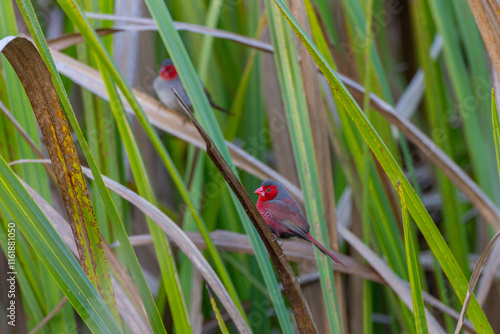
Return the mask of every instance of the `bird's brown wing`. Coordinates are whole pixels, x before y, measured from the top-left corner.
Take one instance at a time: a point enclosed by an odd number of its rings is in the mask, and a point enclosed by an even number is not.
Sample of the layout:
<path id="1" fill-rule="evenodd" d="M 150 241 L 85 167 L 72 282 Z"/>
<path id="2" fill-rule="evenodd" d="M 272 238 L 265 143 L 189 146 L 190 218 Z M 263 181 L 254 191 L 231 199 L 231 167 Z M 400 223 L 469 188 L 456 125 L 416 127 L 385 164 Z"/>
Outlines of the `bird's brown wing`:
<path id="1" fill-rule="evenodd" d="M 308 239 L 306 234 L 309 232 L 309 226 L 305 218 L 300 211 L 300 209 L 298 209 L 293 206 L 283 202 L 279 200 L 274 200 L 269 205 L 269 213 L 272 217 L 298 236 L 304 239 Z"/>

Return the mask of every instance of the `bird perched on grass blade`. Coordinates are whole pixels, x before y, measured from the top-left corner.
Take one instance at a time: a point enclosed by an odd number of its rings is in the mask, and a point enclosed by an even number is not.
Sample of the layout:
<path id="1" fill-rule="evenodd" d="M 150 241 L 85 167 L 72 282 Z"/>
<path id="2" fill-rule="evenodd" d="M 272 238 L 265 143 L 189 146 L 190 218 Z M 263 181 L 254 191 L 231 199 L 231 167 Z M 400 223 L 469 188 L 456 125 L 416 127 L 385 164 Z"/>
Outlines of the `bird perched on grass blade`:
<path id="1" fill-rule="evenodd" d="M 310 227 L 307 221 L 303 215 L 296 201 L 279 182 L 272 180 L 265 180 L 261 185 L 254 193 L 258 194 L 259 198 L 257 202 L 257 207 L 260 213 L 271 230 L 277 238 L 286 239 L 293 237 L 297 237 L 311 242 L 324 254 L 328 256 L 341 265 L 346 266 L 328 250 L 310 235 Z"/>
<path id="2" fill-rule="evenodd" d="M 186 104 L 188 108 L 192 111 L 192 105 L 189 99 L 174 65 L 171 59 L 165 59 L 162 63 L 158 75 L 155 79 L 153 85 L 155 91 L 160 101 L 170 109 L 174 110 L 184 115 L 184 113 L 175 95 L 170 87 L 172 87 L 176 90 L 180 97 Z M 231 114 L 231 112 L 215 104 L 203 85 L 202 86 L 209 102 L 212 107 L 226 113 Z"/>

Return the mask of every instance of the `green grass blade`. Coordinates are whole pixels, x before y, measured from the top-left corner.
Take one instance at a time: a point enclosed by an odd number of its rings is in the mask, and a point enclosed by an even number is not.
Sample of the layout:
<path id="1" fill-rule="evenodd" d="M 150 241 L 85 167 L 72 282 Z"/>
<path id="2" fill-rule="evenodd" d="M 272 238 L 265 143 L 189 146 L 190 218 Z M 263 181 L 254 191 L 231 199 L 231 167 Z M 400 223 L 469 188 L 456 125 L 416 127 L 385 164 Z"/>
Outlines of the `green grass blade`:
<path id="1" fill-rule="evenodd" d="M 399 179 L 404 192 L 409 211 L 428 243 L 432 251 L 437 258 L 460 300 L 465 298 L 467 286 L 467 281 L 457 262 L 430 216 L 393 157 L 386 147 L 346 88 L 293 17 L 282 0 L 274 0 L 314 59 L 328 81 L 339 97 L 350 116 L 360 131 L 365 141 L 369 144 L 370 148 L 386 173 L 395 188 Z M 488 333 L 493 333 L 492 329 L 474 296 L 471 301 L 470 311 L 469 315 L 476 329 Z"/>
<path id="2" fill-rule="evenodd" d="M 19 229 L 34 248 L 36 252 L 69 300 L 75 309 L 93 332 L 102 333 L 121 333 L 121 330 L 101 298 L 83 271 L 81 267 L 36 203 L 4 160 L 0 157 L 0 200 L 14 219 Z"/>
<path id="3" fill-rule="evenodd" d="M 222 317 L 218 308 L 215 300 L 212 294 L 208 285 L 206 285 L 207 291 L 209 295 L 211 305 L 213 310 L 215 314 L 216 319 L 222 334 L 229 334 L 228 328 L 227 327 Z"/>
<path id="4" fill-rule="evenodd" d="M 497 168 L 499 177 L 500 179 L 500 129 L 499 120 L 496 102 L 495 95 L 495 91 L 493 87 L 491 94 L 491 107 L 492 119 L 494 138 L 495 146 L 495 150 L 497 162 Z"/>
<path id="5" fill-rule="evenodd" d="M 398 189 L 401 202 L 402 213 L 404 230 L 405 248 L 407 258 L 409 279 L 410 283 L 413 308 L 416 332 L 422 334 L 428 333 L 423 297 L 422 296 L 421 286 L 419 270 L 418 258 L 416 254 L 415 247 L 411 230 L 411 226 L 407 211 L 407 207 L 404 193 L 401 186 L 399 184 Z"/>

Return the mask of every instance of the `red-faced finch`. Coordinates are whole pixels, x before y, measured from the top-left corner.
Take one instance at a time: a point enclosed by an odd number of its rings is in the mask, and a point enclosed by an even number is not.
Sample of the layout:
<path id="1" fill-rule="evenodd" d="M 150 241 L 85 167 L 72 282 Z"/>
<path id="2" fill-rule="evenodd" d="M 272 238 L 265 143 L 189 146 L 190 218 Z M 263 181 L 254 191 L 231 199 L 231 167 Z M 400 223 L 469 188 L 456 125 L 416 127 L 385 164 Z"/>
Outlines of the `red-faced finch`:
<path id="1" fill-rule="evenodd" d="M 191 111 L 193 111 L 192 106 L 175 67 L 171 59 L 165 59 L 162 63 L 158 74 L 153 83 L 153 87 L 160 101 L 169 108 L 182 114 L 184 114 L 184 112 L 171 88 L 172 87 L 174 88 L 180 97 Z M 215 104 L 204 87 L 203 88 L 204 90 L 209 102 L 212 107 L 226 113 L 231 114 L 229 111 Z"/>
<path id="2" fill-rule="evenodd" d="M 310 227 L 306 219 L 303 215 L 300 208 L 295 200 L 279 182 L 272 180 L 265 180 L 255 192 L 259 197 L 256 205 L 260 213 L 271 230 L 277 238 L 286 239 L 295 237 L 312 242 L 322 253 L 328 256 L 336 262 L 345 267 L 345 265 L 328 250 L 311 236 L 310 232 Z"/>

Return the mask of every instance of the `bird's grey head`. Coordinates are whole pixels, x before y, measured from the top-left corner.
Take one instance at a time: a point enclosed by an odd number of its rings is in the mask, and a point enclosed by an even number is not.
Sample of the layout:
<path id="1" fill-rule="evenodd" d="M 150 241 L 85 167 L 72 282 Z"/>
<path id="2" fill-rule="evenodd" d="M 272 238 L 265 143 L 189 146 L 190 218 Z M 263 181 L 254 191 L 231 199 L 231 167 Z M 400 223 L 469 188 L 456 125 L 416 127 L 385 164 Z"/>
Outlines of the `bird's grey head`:
<path id="1" fill-rule="evenodd" d="M 261 183 L 261 187 L 276 186 L 278 190 L 278 193 L 275 199 L 281 199 L 290 196 L 288 192 L 282 184 L 277 181 L 269 179 L 267 180 L 266 180 Z"/>

